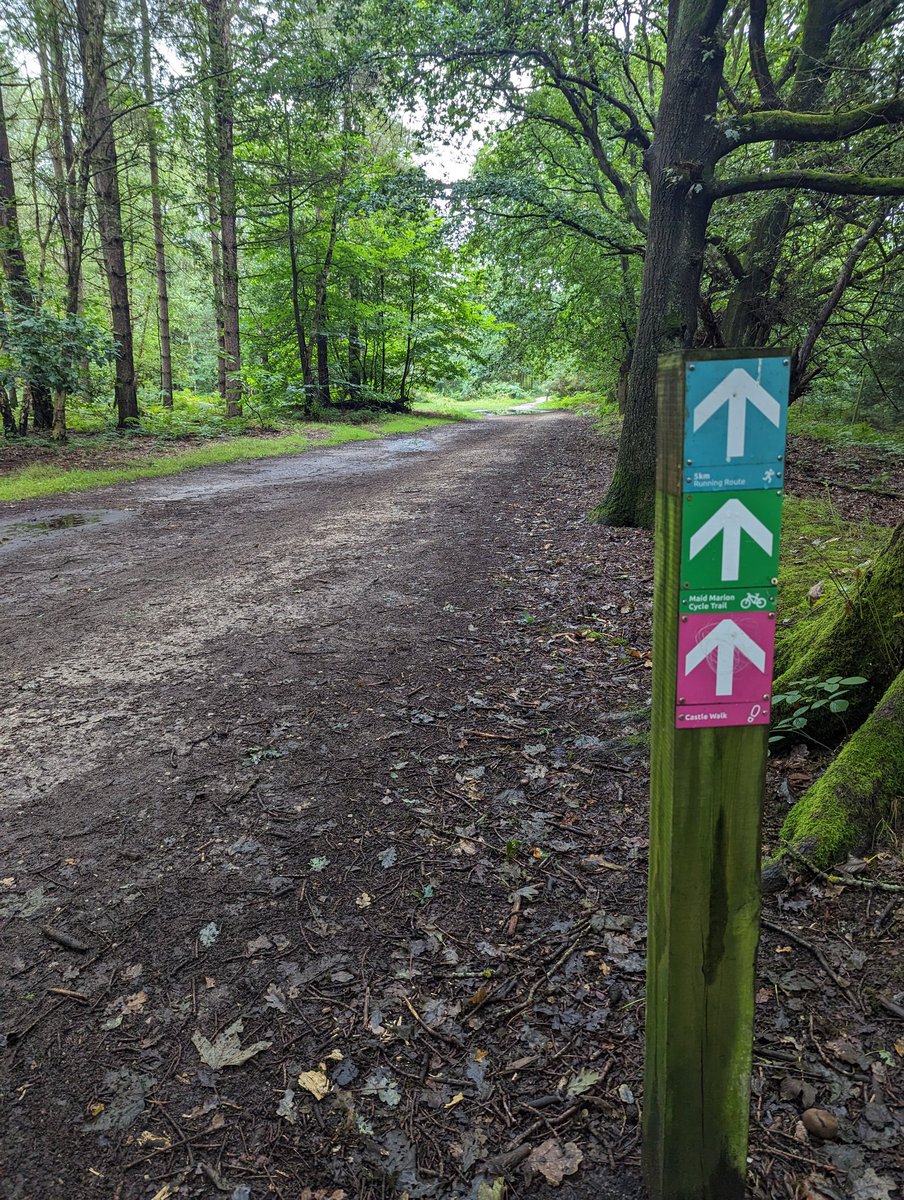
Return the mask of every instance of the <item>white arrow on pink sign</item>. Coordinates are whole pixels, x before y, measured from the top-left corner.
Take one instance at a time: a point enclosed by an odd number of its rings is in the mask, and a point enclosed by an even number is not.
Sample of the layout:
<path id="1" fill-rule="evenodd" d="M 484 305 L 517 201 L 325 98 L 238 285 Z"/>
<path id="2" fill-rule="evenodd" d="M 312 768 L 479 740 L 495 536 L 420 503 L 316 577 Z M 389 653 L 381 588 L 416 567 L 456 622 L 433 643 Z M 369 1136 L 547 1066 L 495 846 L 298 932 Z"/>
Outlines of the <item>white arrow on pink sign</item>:
<path id="1" fill-rule="evenodd" d="M 677 716 L 678 725 L 708 726 L 766 723 L 769 714 L 775 627 L 774 615 L 766 612 L 738 613 L 719 616 L 709 613 L 687 615 L 680 623 L 678 645 Z"/>

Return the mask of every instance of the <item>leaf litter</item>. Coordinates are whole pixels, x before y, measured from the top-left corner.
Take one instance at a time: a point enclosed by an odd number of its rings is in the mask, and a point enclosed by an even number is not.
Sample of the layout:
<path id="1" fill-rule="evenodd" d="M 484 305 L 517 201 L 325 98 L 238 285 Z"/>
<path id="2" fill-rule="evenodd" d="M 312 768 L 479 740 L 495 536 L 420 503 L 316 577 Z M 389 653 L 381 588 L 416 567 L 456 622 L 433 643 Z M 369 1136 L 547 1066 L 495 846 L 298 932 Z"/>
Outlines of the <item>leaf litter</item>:
<path id="1" fill-rule="evenodd" d="M 417 612 L 416 655 L 380 642 L 379 602 L 368 601 L 368 644 L 335 642 L 327 675 L 312 665 L 277 716 L 278 690 L 258 687 L 254 710 L 223 707 L 223 722 L 235 724 L 232 766 L 229 739 L 197 749 L 193 770 L 215 782 L 193 782 L 175 818 L 154 828 L 179 899 L 165 915 L 108 902 L 104 891 L 79 928 L 110 929 L 127 963 L 143 958 L 141 982 L 106 991 L 116 953 L 66 979 L 97 1003 L 95 1021 L 78 1021 L 70 1004 L 33 1033 L 36 1046 L 62 1028 L 80 1061 L 99 1066 L 83 1098 L 87 1129 L 126 1128 L 140 1116 L 155 1140 L 139 1147 L 175 1196 L 216 1137 L 221 1179 L 258 1197 L 292 1189 L 309 1200 L 336 1193 L 398 1196 L 491 1200 L 547 1193 L 639 1198 L 638 1128 L 642 1062 L 646 757 L 650 570 L 646 534 L 590 526 L 583 520 L 588 483 L 599 466 L 597 445 L 568 427 L 549 448 L 549 471 L 519 472 L 516 492 L 502 476 L 497 510 L 478 505 L 486 542 L 417 584 L 455 599 L 454 612 L 433 616 L 428 598 Z M 750 1194 L 758 1200 L 783 1200 L 806 1186 L 832 1200 L 872 1188 L 885 1200 L 899 1157 L 900 1032 L 890 1014 L 854 1009 L 811 953 L 791 938 L 766 935 L 758 994 Z M 815 943 L 824 924 L 835 972 L 900 1004 L 888 966 L 903 929 L 892 908 L 873 938 L 864 895 L 799 878 L 774 903 L 776 920 Z M 844 1130 L 837 1143 L 794 1142 L 795 1126 L 810 1105 L 832 1111 Z M 236 957 L 195 956 L 201 930 L 228 922 Z M 292 755 L 267 757 L 267 776 L 255 781 L 244 747 L 284 744 L 295 743 Z M 92 1165 L 105 1169 L 132 1149 L 97 1148 Z M 138 1014 L 126 1013 L 121 1002 L 140 986 L 148 997 Z M 139 1056 L 117 1087 L 112 1076 L 125 1054 Z M 99 1021 L 121 1013 L 124 1019 L 97 1042 Z M 273 718 L 248 736 L 242 724 L 268 715 Z M 793 1091 L 782 1081 L 799 1077 L 810 1090 Z M 22 1112 L 41 1094 L 28 1090 Z"/>

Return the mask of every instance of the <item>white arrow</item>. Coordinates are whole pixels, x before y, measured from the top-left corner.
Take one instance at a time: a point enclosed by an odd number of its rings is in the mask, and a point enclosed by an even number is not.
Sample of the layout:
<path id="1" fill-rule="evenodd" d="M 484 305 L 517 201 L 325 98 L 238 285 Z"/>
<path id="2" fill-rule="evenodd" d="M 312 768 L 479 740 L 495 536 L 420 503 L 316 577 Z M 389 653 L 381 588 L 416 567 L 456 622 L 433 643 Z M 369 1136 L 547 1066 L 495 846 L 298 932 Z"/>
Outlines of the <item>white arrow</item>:
<path id="1" fill-rule="evenodd" d="M 728 407 L 728 423 L 726 461 L 743 457 L 745 452 L 746 412 L 747 402 L 752 403 L 776 428 L 780 425 L 781 407 L 773 396 L 743 368 L 736 368 L 694 408 L 693 427 L 695 433 L 727 403 Z"/>
<path id="2" fill-rule="evenodd" d="M 733 691 L 735 651 L 746 657 L 760 672 L 765 671 L 766 655 L 764 648 L 751 638 L 732 619 L 724 619 L 686 655 L 685 662 L 685 675 L 689 674 L 714 651 L 716 651 L 716 682 L 715 695 L 720 696 L 731 696 Z"/>
<path id="3" fill-rule="evenodd" d="M 694 557 L 721 533 L 723 538 L 722 547 L 721 580 L 725 582 L 738 580 L 740 572 L 740 548 L 742 531 L 746 532 L 767 555 L 773 553 L 774 534 L 739 500 L 732 498 L 724 503 L 690 538 L 690 558 Z"/>

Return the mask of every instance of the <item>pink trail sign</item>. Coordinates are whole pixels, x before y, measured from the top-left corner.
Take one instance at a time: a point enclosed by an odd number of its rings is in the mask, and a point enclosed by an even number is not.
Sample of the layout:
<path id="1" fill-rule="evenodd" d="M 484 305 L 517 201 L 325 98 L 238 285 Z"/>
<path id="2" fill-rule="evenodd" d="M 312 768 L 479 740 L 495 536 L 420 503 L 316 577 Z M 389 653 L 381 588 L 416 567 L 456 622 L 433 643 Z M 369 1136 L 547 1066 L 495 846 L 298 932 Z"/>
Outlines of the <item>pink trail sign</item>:
<path id="1" fill-rule="evenodd" d="M 678 728 L 768 724 L 770 717 L 770 693 L 773 667 L 775 624 L 774 614 L 766 612 L 732 612 L 719 614 L 692 614 L 683 616 L 679 624 L 676 723 Z"/>

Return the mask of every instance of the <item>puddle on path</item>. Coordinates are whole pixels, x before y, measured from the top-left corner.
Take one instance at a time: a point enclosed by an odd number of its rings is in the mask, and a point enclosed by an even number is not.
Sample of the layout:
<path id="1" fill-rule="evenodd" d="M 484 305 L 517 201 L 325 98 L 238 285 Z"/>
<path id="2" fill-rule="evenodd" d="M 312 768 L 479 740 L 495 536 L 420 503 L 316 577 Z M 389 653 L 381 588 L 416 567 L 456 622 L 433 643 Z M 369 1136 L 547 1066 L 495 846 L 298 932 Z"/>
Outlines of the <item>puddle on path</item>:
<path id="1" fill-rule="evenodd" d="M 0 546 L 5 546 L 9 544 L 60 531 L 91 525 L 105 524 L 122 518 L 128 514 L 117 510 L 102 510 L 100 511 L 49 513 L 41 514 L 30 519 L 14 518 L 0 520 Z"/>
<path id="2" fill-rule="evenodd" d="M 405 455 L 439 451 L 462 431 L 458 426 L 453 425 L 428 430 L 416 436 L 396 436 L 310 451 L 305 453 L 237 463 L 227 468 L 208 468 L 202 473 L 151 481 L 136 486 L 143 501 L 170 503 L 178 501 L 204 501 L 224 493 L 249 490 L 254 487 L 288 485 L 322 479 L 339 478 L 390 469 Z"/>
<path id="3" fill-rule="evenodd" d="M 388 444 L 390 450 L 397 452 L 402 452 L 406 453 L 415 452 L 434 452 L 437 448 L 435 444 L 423 438 L 405 437 L 395 437 Z"/>

